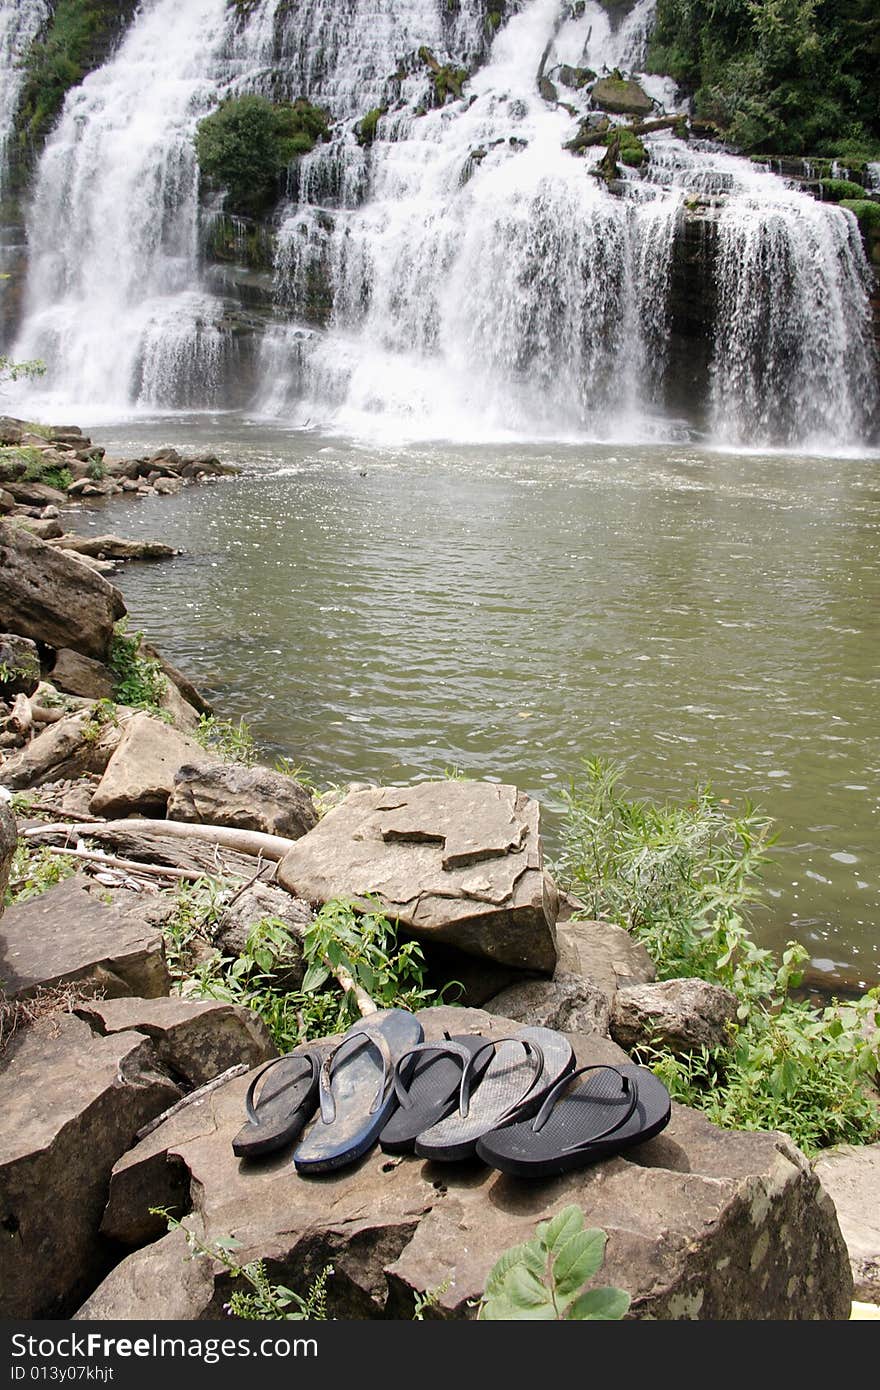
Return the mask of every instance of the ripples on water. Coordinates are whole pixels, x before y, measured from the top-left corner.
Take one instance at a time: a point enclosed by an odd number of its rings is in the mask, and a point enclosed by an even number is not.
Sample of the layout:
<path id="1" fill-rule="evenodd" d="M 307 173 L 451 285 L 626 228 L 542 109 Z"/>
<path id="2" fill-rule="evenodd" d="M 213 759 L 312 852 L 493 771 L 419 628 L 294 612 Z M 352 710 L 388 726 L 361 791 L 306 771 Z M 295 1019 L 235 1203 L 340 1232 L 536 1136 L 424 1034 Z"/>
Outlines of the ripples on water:
<path id="1" fill-rule="evenodd" d="M 94 431 L 120 454 L 172 441 L 180 448 L 210 447 L 248 470 L 241 480 L 83 514 L 80 525 L 163 538 L 187 552 L 169 565 L 130 567 L 119 579 L 137 623 L 216 698 L 221 714 L 246 717 L 260 741 L 326 780 L 408 781 L 459 768 L 474 776 L 514 782 L 549 802 L 587 755 L 623 760 L 633 794 L 677 798 L 710 779 L 718 796 L 755 800 L 778 820 L 782 841 L 756 930 L 769 946 L 799 937 L 831 979 L 880 980 L 877 928 L 880 892 L 878 683 L 880 465 L 877 458 L 832 459 L 716 453 L 690 448 L 571 446 L 424 446 L 383 450 L 313 435 L 273 433 L 220 416 L 216 421 L 148 423 Z"/>

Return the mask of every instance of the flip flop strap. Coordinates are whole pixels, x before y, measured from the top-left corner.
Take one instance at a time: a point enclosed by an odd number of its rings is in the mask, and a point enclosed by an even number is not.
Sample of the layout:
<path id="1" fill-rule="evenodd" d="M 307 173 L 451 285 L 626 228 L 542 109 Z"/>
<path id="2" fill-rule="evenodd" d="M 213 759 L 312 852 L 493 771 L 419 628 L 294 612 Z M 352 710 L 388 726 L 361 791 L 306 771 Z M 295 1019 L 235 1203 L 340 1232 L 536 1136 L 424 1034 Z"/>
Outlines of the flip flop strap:
<path id="1" fill-rule="evenodd" d="M 635 1078 L 624 1076 L 614 1067 L 607 1064 L 592 1064 L 576 1069 L 559 1080 L 550 1090 L 532 1124 L 532 1130 L 537 1133 L 542 1129 L 557 1101 L 575 1079 L 589 1072 L 606 1070 L 617 1076 L 621 1082 L 621 1096 L 629 1095 L 629 1102 L 623 1114 L 604 1130 L 592 1135 L 587 1139 L 565 1147 L 561 1152 L 566 1154 L 573 1153 L 586 1149 L 598 1140 L 607 1137 L 623 1127 L 633 1114 L 639 1099 L 638 1087 Z"/>
<path id="2" fill-rule="evenodd" d="M 543 1050 L 538 1043 L 531 1039 L 515 1036 L 488 1039 L 485 1045 L 472 1054 L 468 1065 L 463 1072 L 459 1100 L 459 1114 L 462 1119 L 467 1118 L 475 1067 L 478 1059 L 488 1048 L 497 1049 L 502 1043 L 513 1042 L 522 1046 L 531 1065 L 533 1074 L 529 1085 L 522 1095 L 497 1118 L 494 1124 L 499 1125 L 518 1109 L 533 1091 L 544 1068 L 544 1055 Z"/>
<path id="3" fill-rule="evenodd" d="M 320 1113 L 323 1123 L 330 1124 L 335 1119 L 336 1107 L 331 1087 L 333 1067 L 342 1057 L 365 1046 L 374 1047 L 382 1062 L 382 1071 L 378 1092 L 368 1112 L 373 1115 L 385 1099 L 394 1064 L 387 1041 L 383 1034 L 362 1029 L 348 1035 L 325 1059 L 320 1069 L 319 1082 Z"/>
<path id="4" fill-rule="evenodd" d="M 433 1053 L 461 1063 L 463 1074 L 469 1064 L 472 1056 L 472 1051 L 448 1038 L 446 1041 L 421 1043 L 408 1051 L 399 1059 L 394 1071 L 393 1083 L 395 1094 L 402 1108 L 408 1109 L 413 1107 L 414 1102 L 404 1083 L 403 1076 L 405 1065 L 410 1058 L 415 1058 Z M 412 1070 L 407 1080 L 411 1082 L 413 1078 Z"/>
<path id="5" fill-rule="evenodd" d="M 255 1125 L 259 1124 L 259 1116 L 254 1104 L 257 1084 L 264 1079 L 268 1072 L 282 1062 L 301 1060 L 306 1063 L 310 1071 L 312 1081 L 317 1080 L 319 1064 L 315 1052 L 309 1051 L 292 1058 L 289 1053 L 273 1059 L 258 1071 L 248 1088 L 245 1099 L 245 1106 L 247 1115 L 250 1122 Z M 279 1095 L 287 1089 L 305 1079 L 305 1072 L 293 1077 L 274 1094 Z"/>

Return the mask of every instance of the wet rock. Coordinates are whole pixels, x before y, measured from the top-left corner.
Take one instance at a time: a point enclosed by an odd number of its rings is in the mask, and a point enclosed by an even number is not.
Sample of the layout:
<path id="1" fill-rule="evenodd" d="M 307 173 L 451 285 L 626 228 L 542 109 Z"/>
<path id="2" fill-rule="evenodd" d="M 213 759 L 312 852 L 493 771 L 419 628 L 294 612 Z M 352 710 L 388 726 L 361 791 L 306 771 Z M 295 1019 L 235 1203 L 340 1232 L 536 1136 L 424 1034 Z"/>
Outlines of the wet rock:
<path id="1" fill-rule="evenodd" d="M 653 1043 L 677 1054 L 686 1054 L 704 1047 L 715 1048 L 729 1041 L 729 1026 L 735 1019 L 738 1000 L 730 991 L 699 979 L 675 979 L 658 983 L 634 986 L 620 990 L 615 997 L 611 1015 L 611 1035 L 622 1047 L 631 1048 Z"/>
<path id="2" fill-rule="evenodd" d="M 73 778 L 88 773 L 103 773 L 122 737 L 122 724 L 110 720 L 101 724 L 95 721 L 89 708 L 71 714 L 48 726 L 23 749 L 0 764 L 0 783 L 13 791 L 38 786 L 46 782 Z"/>
<path id="3" fill-rule="evenodd" d="M 129 540 L 111 535 L 93 537 L 64 536 L 57 544 L 57 548 L 104 560 L 156 560 L 169 558 L 180 553 L 172 547 L 157 541 L 143 540 Z"/>
<path id="4" fill-rule="evenodd" d="M 824 1189 L 833 1201 L 849 1255 L 854 1282 L 854 1298 L 876 1304 L 880 1303 L 880 1206 L 877 1201 L 880 1190 L 880 1143 L 862 1146 L 843 1145 L 814 1159 L 813 1168 Z"/>
<path id="5" fill-rule="evenodd" d="M 8 998 L 31 996 L 40 989 L 75 983 L 88 993 L 102 991 L 110 998 L 133 993 L 148 999 L 167 994 L 170 986 L 160 925 L 169 908 L 161 899 L 146 903 L 138 897 L 108 905 L 97 895 L 95 882 L 82 875 L 75 875 L 36 897 L 7 909 L 0 923 L 0 975 Z"/>
<path id="6" fill-rule="evenodd" d="M 551 974 L 556 962 L 555 937 L 556 894 L 543 872 L 538 804 L 513 787 L 486 783 L 451 781 L 355 792 L 321 820 L 279 863 L 277 881 L 297 896 L 318 904 L 342 896 L 366 903 L 372 898 L 407 932 L 420 939 L 451 945 L 466 953 L 520 968 Z"/>
<path id="7" fill-rule="evenodd" d="M 61 690 L 72 694 L 96 700 L 112 698 L 114 691 L 114 676 L 107 666 L 68 648 L 62 648 L 57 652 L 55 663 L 51 673 L 52 682 Z"/>
<path id="8" fill-rule="evenodd" d="M 296 840 L 318 825 L 318 818 L 309 793 L 294 779 L 261 766 L 238 764 L 199 763 L 181 767 L 175 776 L 173 789 L 168 805 L 168 818 L 256 830 Z"/>
<path id="9" fill-rule="evenodd" d="M 631 1292 L 633 1317 L 667 1319 L 841 1318 L 848 1316 L 852 1280 L 835 1212 L 804 1157 L 784 1135 L 723 1132 L 694 1112 L 675 1105 L 670 1125 L 656 1140 L 616 1157 L 548 1181 L 525 1183 L 476 1164 L 433 1165 L 416 1158 L 390 1159 L 375 1149 L 359 1164 L 312 1181 L 299 1176 L 285 1154 L 257 1166 L 241 1163 L 232 1155 L 231 1139 L 241 1124 L 247 1076 L 214 1090 L 197 1110 L 179 1112 L 119 1160 L 111 1180 L 103 1230 L 123 1243 L 144 1240 L 143 1210 L 175 1196 L 193 1207 L 187 1222 L 209 1245 L 232 1234 L 240 1244 L 237 1259 L 265 1258 L 271 1278 L 303 1291 L 327 1262 L 335 1269 L 327 1289 L 333 1318 L 411 1317 L 416 1296 L 439 1289 L 436 1316 L 472 1318 L 489 1270 L 505 1249 L 534 1235 L 535 1224 L 574 1202 L 584 1210 L 588 1223 L 608 1231 L 606 1262 L 595 1282 L 617 1284 Z M 90 1297 L 78 1317 L 217 1317 L 229 1295 L 228 1277 L 219 1265 L 204 1261 L 206 1274 L 183 1285 L 179 1232 L 128 1256 Z M 429 1039 L 448 1029 L 505 1035 L 516 1023 L 476 1011 L 440 1008 L 419 1014 Z M 613 1061 L 622 1055 L 612 1043 L 595 1036 L 576 1039 L 578 1064 Z"/>
<path id="10" fill-rule="evenodd" d="M 99 816 L 118 817 L 135 814 L 164 816 L 176 774 L 182 766 L 190 764 L 196 759 L 209 761 L 212 755 L 186 734 L 144 713 L 137 713 L 126 725 L 118 745 L 110 759 L 91 804 L 92 813 Z"/>
<path id="11" fill-rule="evenodd" d="M 533 980 L 511 985 L 489 1000 L 484 1006 L 487 1012 L 508 1017 L 530 1026 L 547 1027 L 566 1032 L 607 1035 L 610 1016 L 609 1002 L 603 990 L 585 979 L 557 968 L 552 980 Z"/>
<path id="12" fill-rule="evenodd" d="M 36 644 L 27 638 L 11 633 L 0 633 L 0 699 L 8 700 L 20 693 L 30 696 L 36 691 L 41 679 L 40 659 Z"/>
<path id="13" fill-rule="evenodd" d="M 590 93 L 594 105 L 613 114 L 621 114 L 644 118 L 653 111 L 653 101 L 634 80 L 618 78 L 614 76 L 597 80 Z"/>
<path id="14" fill-rule="evenodd" d="M 56 648 L 70 648 L 99 660 L 106 656 L 116 622 L 126 611 L 122 596 L 116 588 L 55 547 L 19 531 L 10 522 L 0 520 L 0 607 L 5 625 L 22 635 Z"/>

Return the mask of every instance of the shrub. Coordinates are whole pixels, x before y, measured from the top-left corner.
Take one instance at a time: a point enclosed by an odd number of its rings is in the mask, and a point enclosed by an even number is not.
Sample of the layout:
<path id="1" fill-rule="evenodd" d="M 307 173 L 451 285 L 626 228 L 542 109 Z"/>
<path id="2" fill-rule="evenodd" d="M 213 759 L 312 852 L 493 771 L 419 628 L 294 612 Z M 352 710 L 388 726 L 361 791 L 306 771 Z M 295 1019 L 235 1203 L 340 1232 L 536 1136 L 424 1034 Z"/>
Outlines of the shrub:
<path id="1" fill-rule="evenodd" d="M 126 620 L 122 619 L 116 626 L 109 651 L 108 665 L 114 677 L 114 699 L 123 705 L 157 714 L 162 714 L 161 703 L 167 691 L 167 681 L 157 660 L 141 655 L 141 645 L 143 633 L 139 631 L 129 635 L 126 630 Z"/>
<path id="2" fill-rule="evenodd" d="M 863 199 L 865 190 L 859 185 L 848 180 L 827 178 L 821 180 L 821 187 L 823 198 L 827 201 L 838 202 L 844 199 Z"/>
<path id="3" fill-rule="evenodd" d="M 265 210 L 275 196 L 279 175 L 293 159 L 312 150 L 318 141 L 329 134 L 328 118 L 323 111 L 304 100 L 274 104 L 260 95 L 246 95 L 228 99 L 213 113 L 200 122 L 196 135 L 196 150 L 201 172 L 224 188 L 228 208 L 253 217 Z"/>
<path id="4" fill-rule="evenodd" d="M 867 199 L 845 199 L 840 201 L 840 206 L 853 212 L 857 219 L 863 234 L 880 234 L 880 204 Z"/>
<path id="5" fill-rule="evenodd" d="M 371 146 L 376 137 L 378 122 L 387 112 L 388 107 L 378 107 L 372 109 L 361 119 L 356 128 L 356 137 L 360 145 L 366 147 Z"/>

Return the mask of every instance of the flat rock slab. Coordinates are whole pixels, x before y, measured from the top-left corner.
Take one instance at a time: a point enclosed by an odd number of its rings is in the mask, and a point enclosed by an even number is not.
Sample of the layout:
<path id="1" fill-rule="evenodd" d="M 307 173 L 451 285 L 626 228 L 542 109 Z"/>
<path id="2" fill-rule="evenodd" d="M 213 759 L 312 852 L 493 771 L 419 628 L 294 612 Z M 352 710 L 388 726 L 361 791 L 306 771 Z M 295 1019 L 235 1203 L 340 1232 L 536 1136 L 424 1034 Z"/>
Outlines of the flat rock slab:
<path id="1" fill-rule="evenodd" d="M 167 724 L 144 713 L 137 713 L 126 725 L 118 745 L 110 759 L 91 804 L 92 813 L 99 816 L 120 817 L 132 814 L 164 815 L 174 784 L 175 775 L 182 766 L 196 760 L 209 762 L 213 757 L 196 740 Z"/>
<path id="2" fill-rule="evenodd" d="M 485 783 L 446 781 L 401 788 L 371 789 L 352 793 L 292 848 L 279 865 L 276 878 L 287 890 L 308 901 L 322 903 L 341 896 L 366 905 L 377 898 L 383 910 L 414 936 L 521 969 L 551 973 L 556 963 L 555 931 L 556 892 L 543 872 L 538 803 L 510 786 Z"/>
<path id="3" fill-rule="evenodd" d="M 880 1305 L 880 1143 L 863 1146 L 842 1146 L 814 1160 L 813 1167 L 823 1186 L 834 1202 L 842 1232 L 848 1248 L 853 1275 L 856 1299 Z"/>
<path id="4" fill-rule="evenodd" d="M 116 621 L 127 612 L 121 593 L 103 578 L 56 548 L 21 531 L 8 522 L 0 520 L 0 622 L 17 633 L 56 648 L 69 647 L 98 660 L 106 658 Z"/>
<path id="5" fill-rule="evenodd" d="M 77 874 L 31 900 L 9 908 L 0 921 L 0 978 L 9 997 L 32 995 L 38 988 L 80 981 L 86 988 L 113 996 L 134 994 L 148 998 L 167 994 L 170 986 L 161 931 L 149 919 L 150 906 L 134 897 L 131 906 L 107 905 L 93 892 L 94 881 Z"/>
<path id="6" fill-rule="evenodd" d="M 52 682 L 63 691 L 79 696 L 97 700 L 113 698 L 115 680 L 109 668 L 102 663 L 76 652 L 69 648 L 63 648 L 57 652 L 56 659 L 51 675 Z"/>
<path id="7" fill-rule="evenodd" d="M 112 1264 L 112 1252 L 98 1232 L 112 1165 L 132 1142 L 139 1128 L 178 1100 L 181 1091 L 158 1067 L 152 1043 L 139 1033 L 126 1032 L 101 1039 L 81 1020 L 63 1014 L 43 1018 L 13 1038 L 0 1064 L 0 1108 L 4 1117 L 0 1137 L 0 1219 L 5 1253 L 0 1265 L 0 1318 L 64 1317 Z"/>
<path id="8" fill-rule="evenodd" d="M 300 838 L 317 825 L 318 818 L 310 795 L 295 779 L 261 766 L 248 766 L 238 763 L 220 764 L 201 761 L 181 767 L 176 774 L 168 808 L 168 819 L 221 825 L 249 829 L 294 839 Z"/>
<path id="9" fill-rule="evenodd" d="M 576 1201 L 589 1223 L 609 1232 L 606 1263 L 595 1282 L 619 1284 L 633 1294 L 632 1316 L 644 1318 L 761 1319 L 842 1318 L 848 1316 L 852 1287 L 846 1250 L 831 1203 L 802 1154 L 783 1135 L 722 1132 L 697 1113 L 676 1105 L 667 1131 L 639 1149 L 556 1179 L 534 1182 L 506 1177 L 477 1163 L 433 1165 L 416 1158 L 390 1158 L 376 1149 L 354 1167 L 312 1179 L 298 1176 L 287 1153 L 250 1165 L 233 1157 L 230 1141 L 242 1122 L 246 1076 L 212 1092 L 201 1107 L 175 1115 L 122 1158 L 113 1172 L 104 1230 L 118 1240 L 145 1239 L 142 1212 L 183 1193 L 193 1205 L 187 1222 L 208 1245 L 231 1235 L 238 1241 L 237 1260 L 265 1259 L 270 1277 L 303 1291 L 328 1262 L 335 1268 L 327 1289 L 331 1317 L 411 1317 L 416 1295 L 441 1288 L 436 1313 L 440 1317 L 471 1318 L 489 1271 L 505 1249 L 532 1236 L 536 1223 Z M 178 1231 L 125 1258 L 76 1315 L 85 1318 L 207 1318 L 220 1316 L 230 1289 L 223 1266 L 201 1259 L 196 1273 L 186 1260 Z M 428 1038 L 438 1038 L 445 1029 L 504 1035 L 516 1023 L 478 1011 L 441 1008 L 420 1013 Z M 622 1056 L 612 1043 L 594 1036 L 577 1040 L 578 1063 L 614 1061 Z"/>

